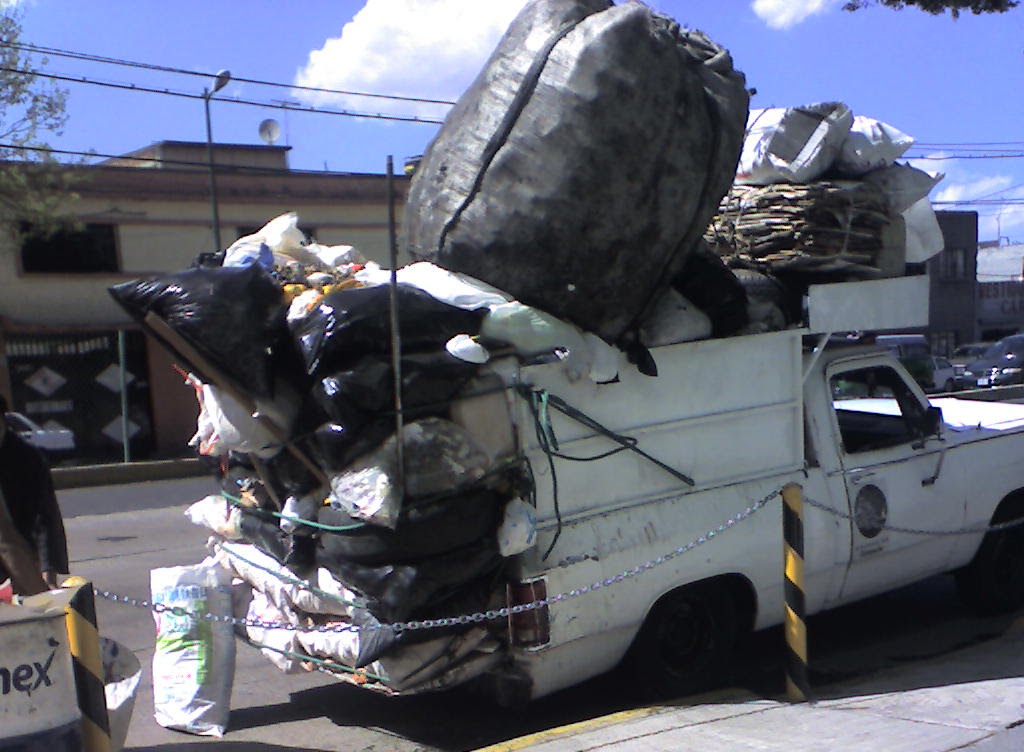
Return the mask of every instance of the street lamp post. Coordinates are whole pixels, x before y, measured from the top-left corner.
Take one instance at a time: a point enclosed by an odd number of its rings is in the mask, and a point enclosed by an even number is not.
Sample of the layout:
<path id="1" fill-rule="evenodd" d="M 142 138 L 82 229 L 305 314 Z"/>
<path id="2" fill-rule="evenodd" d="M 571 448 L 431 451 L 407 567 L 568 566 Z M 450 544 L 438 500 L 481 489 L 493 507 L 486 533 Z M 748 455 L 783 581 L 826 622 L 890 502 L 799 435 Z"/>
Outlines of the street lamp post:
<path id="1" fill-rule="evenodd" d="M 221 250 L 220 227 L 214 165 L 212 131 L 210 113 L 210 100 L 213 94 L 222 89 L 232 78 L 229 70 L 221 70 L 216 75 L 212 87 L 203 91 L 202 97 L 204 101 L 206 132 L 207 155 L 209 175 L 209 184 L 214 244 L 214 251 Z"/>

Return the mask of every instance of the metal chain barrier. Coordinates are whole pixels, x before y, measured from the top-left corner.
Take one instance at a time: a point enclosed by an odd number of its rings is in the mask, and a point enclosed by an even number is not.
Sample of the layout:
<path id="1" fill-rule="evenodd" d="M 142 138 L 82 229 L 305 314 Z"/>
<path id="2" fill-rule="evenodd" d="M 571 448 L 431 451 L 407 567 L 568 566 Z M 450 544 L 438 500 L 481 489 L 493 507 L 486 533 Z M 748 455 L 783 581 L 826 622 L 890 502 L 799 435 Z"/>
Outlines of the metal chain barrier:
<path id="1" fill-rule="evenodd" d="M 927 536 L 953 536 L 983 534 L 1000 531 L 1017 527 L 1024 525 L 1024 516 L 1007 522 L 982 527 L 951 530 L 934 530 L 899 527 L 883 523 L 882 530 L 900 533 Z M 820 510 L 842 519 L 855 522 L 855 515 L 832 508 L 805 495 L 803 499 L 806 504 Z"/>
<path id="2" fill-rule="evenodd" d="M 606 588 L 637 576 L 664 564 L 706 543 L 754 515 L 780 494 L 780 490 L 774 490 L 733 517 L 688 543 L 669 552 L 599 581 L 535 601 L 467 615 L 386 624 L 357 626 L 353 624 L 310 626 L 258 621 L 206 613 L 193 613 L 182 607 L 172 607 L 95 588 L 95 594 L 106 600 L 158 613 L 169 612 L 173 615 L 214 622 L 225 622 L 235 626 L 310 632 L 343 632 L 361 629 L 391 629 L 397 632 L 438 628 L 487 622 L 542 608 Z"/>

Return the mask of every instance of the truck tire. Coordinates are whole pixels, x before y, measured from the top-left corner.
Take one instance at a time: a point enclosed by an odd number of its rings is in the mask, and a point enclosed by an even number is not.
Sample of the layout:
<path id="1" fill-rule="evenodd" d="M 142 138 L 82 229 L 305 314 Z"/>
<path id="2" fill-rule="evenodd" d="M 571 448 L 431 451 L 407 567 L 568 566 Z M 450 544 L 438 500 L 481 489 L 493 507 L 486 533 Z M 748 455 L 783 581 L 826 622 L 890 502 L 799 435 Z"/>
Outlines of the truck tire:
<path id="1" fill-rule="evenodd" d="M 987 533 L 972 561 L 954 574 L 959 596 L 963 602 L 981 614 L 988 615 L 1009 613 L 1024 605 L 1024 523 L 1013 527 Z M 1024 498 L 1018 497 L 1016 503 L 1002 506 L 993 519 L 993 524 L 1011 521 L 1024 515 Z"/>
<path id="2" fill-rule="evenodd" d="M 627 655 L 630 672 L 659 697 L 668 698 L 710 689 L 724 681 L 738 637 L 738 614 L 736 601 L 731 592 L 719 583 L 708 582 L 680 588 L 665 595 L 653 606 Z"/>

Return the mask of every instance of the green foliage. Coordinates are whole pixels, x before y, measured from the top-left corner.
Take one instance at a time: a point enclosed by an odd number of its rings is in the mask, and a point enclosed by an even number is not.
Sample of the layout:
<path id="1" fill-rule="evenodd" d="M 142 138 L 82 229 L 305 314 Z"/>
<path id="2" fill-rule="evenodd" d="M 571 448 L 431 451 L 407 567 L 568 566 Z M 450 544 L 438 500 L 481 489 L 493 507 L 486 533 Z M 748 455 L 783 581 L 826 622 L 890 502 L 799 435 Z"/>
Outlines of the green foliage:
<path id="1" fill-rule="evenodd" d="M 67 93 L 52 82 L 40 77 L 36 71 L 47 62 L 44 58 L 37 63 L 22 47 L 20 15 L 14 7 L 4 6 L 0 13 L 0 216 L 14 230 L 24 221 L 49 232 L 72 222 L 65 208 L 72 197 L 73 173 L 52 156 L 42 135 L 48 133 L 61 135 L 67 119 L 65 109 Z"/>
<path id="2" fill-rule="evenodd" d="M 914 7 L 934 15 L 942 14 L 948 10 L 954 18 L 958 18 L 961 11 L 969 11 L 976 15 L 988 13 L 1001 13 L 1009 11 L 1019 5 L 1019 0 L 850 0 L 844 4 L 844 10 L 855 11 L 878 4 L 891 8 L 899 10 L 905 7 Z"/>

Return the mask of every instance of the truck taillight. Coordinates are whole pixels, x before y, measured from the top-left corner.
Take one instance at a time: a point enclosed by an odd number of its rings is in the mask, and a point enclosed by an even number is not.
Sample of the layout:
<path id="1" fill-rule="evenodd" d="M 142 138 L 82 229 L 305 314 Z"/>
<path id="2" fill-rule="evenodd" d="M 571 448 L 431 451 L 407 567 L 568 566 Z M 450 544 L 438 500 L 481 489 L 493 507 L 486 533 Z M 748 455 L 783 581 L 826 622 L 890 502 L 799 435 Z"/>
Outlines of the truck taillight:
<path id="1" fill-rule="evenodd" d="M 537 647 L 547 644 L 550 640 L 549 617 L 548 605 L 513 612 L 509 616 L 509 628 L 511 644 L 518 647 Z M 540 578 L 525 582 L 507 584 L 507 600 L 509 609 L 526 605 L 545 599 L 547 595 L 546 579 Z"/>

